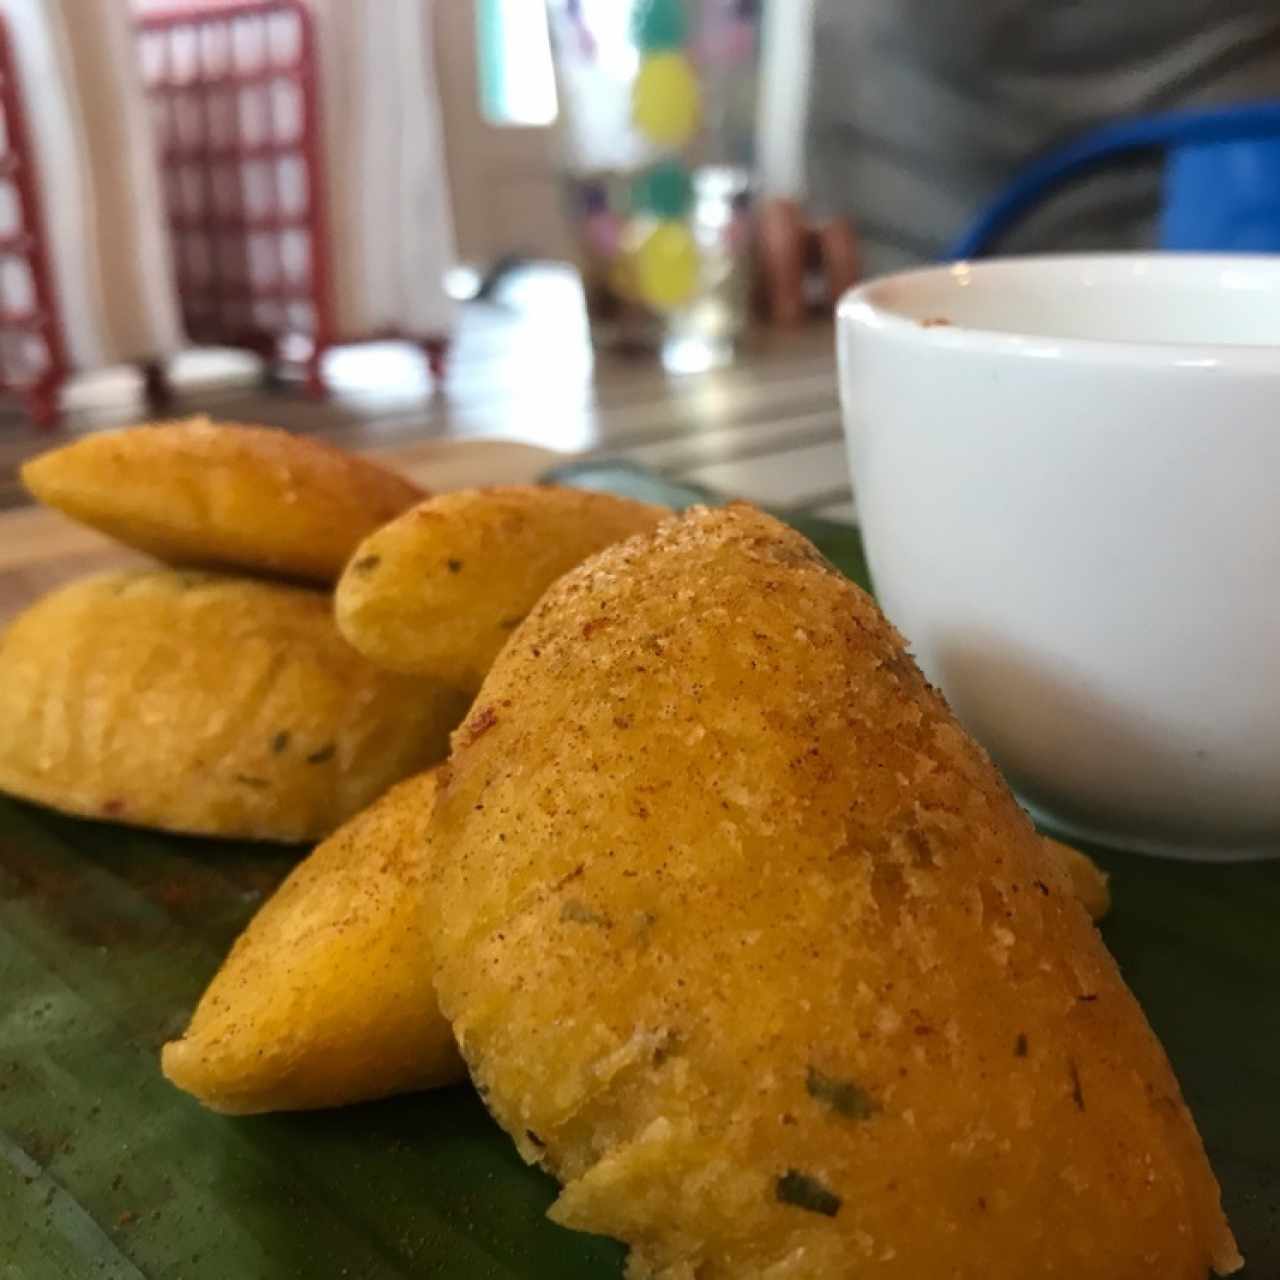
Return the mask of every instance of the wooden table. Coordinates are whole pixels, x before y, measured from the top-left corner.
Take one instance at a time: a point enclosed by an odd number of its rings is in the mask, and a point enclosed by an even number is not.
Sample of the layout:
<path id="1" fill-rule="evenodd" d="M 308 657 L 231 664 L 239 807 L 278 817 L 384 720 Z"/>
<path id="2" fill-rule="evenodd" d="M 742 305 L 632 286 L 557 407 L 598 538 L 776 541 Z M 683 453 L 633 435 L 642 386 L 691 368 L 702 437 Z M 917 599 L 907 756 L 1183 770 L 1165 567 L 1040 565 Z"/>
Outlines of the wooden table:
<path id="1" fill-rule="evenodd" d="M 623 458 L 668 476 L 769 504 L 849 521 L 853 513 L 838 412 L 832 328 L 820 323 L 794 333 L 758 335 L 739 365 L 697 375 L 668 376 L 652 361 L 603 357 L 593 360 L 572 283 L 552 270 L 527 277 L 524 292 L 506 305 L 476 304 L 466 308 L 446 386 L 432 394 L 414 354 L 386 347 L 342 354 L 335 368 L 336 394 L 319 405 L 291 392 L 271 394 L 235 375 L 213 383 L 190 377 L 174 416 L 202 411 L 223 420 L 275 424 L 383 458 L 435 490 L 531 480 L 572 455 Z M 0 422 L 0 508 L 0 573 L 0 624 L 40 593 L 72 576 L 138 559 L 108 541 L 52 513 L 24 505 L 16 470 L 25 457 L 106 425 L 132 421 L 138 412 L 126 389 L 95 400 L 85 396 L 58 432 L 41 435 L 23 421 Z"/>

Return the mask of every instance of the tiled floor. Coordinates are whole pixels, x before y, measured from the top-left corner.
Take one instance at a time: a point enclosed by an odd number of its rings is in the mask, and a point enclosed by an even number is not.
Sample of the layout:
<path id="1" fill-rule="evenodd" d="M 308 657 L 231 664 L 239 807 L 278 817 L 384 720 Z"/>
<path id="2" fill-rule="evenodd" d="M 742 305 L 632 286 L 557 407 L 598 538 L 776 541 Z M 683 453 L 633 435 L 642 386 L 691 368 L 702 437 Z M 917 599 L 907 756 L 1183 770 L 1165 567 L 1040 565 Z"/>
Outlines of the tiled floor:
<path id="1" fill-rule="evenodd" d="M 576 454 L 620 457 L 730 494 L 850 519 L 853 515 L 838 414 L 831 329 L 821 323 L 797 333 L 761 335 L 736 367 L 702 374 L 670 376 L 650 362 L 591 356 L 577 282 L 564 272 L 545 270 L 514 278 L 495 302 L 468 304 L 462 311 L 449 373 L 442 387 L 433 387 L 416 350 L 383 343 L 334 353 L 328 366 L 334 394 L 319 403 L 292 389 L 264 390 L 255 360 L 232 352 L 194 353 L 178 362 L 174 380 L 180 390 L 174 416 L 202 412 L 228 420 L 268 423 L 319 435 L 354 449 L 387 449 L 426 439 L 502 437 Z M 23 458 L 84 432 L 145 417 L 136 377 L 127 369 L 84 380 L 72 387 L 64 423 L 55 431 L 42 433 L 17 416 L 0 417 L 0 508 L 26 501 L 16 478 Z"/>

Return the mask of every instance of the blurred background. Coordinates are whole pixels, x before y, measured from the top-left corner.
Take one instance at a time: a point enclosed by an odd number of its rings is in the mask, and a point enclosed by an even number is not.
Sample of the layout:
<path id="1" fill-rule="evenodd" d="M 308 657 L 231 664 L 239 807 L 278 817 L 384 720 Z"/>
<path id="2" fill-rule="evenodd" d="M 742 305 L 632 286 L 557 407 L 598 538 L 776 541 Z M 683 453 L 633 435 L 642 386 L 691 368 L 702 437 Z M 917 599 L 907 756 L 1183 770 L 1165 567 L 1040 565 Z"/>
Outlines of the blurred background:
<path id="1" fill-rule="evenodd" d="M 555 451 L 636 462 L 680 480 L 853 520 L 836 408 L 830 323 L 833 300 L 860 276 L 965 254 L 1145 247 L 1271 251 L 1280 248 L 1280 8 L 1269 0 L 693 0 L 0 0 L 0 506 L 21 502 L 15 470 L 25 456 L 65 435 L 143 418 L 200 412 L 314 432 L 359 449 L 447 438 L 499 437 Z"/>

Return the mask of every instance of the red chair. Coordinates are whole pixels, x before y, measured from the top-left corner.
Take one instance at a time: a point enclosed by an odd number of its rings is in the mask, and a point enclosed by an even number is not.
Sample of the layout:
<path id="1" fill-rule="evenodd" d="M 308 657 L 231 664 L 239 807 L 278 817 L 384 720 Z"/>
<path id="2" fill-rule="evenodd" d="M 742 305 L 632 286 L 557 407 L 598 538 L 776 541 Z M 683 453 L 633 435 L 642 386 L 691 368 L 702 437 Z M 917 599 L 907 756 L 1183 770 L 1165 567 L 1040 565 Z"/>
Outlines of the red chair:
<path id="1" fill-rule="evenodd" d="M 0 391 L 21 397 L 36 424 L 49 426 L 57 419 L 59 391 L 69 372 L 42 216 L 37 163 L 27 126 L 23 92 L 6 23 L 0 15 Z"/>
<path id="2" fill-rule="evenodd" d="M 442 375 L 448 340 L 439 335 L 338 334 L 331 281 L 332 246 L 327 215 L 319 60 L 313 18 L 301 0 L 207 0 L 141 16 L 138 25 L 143 81 L 153 112 L 182 313 L 189 336 L 197 343 L 253 349 L 271 362 L 302 363 L 309 392 L 322 395 L 321 361 L 326 349 L 342 343 L 389 337 L 411 337 L 425 350 L 433 375 Z"/>

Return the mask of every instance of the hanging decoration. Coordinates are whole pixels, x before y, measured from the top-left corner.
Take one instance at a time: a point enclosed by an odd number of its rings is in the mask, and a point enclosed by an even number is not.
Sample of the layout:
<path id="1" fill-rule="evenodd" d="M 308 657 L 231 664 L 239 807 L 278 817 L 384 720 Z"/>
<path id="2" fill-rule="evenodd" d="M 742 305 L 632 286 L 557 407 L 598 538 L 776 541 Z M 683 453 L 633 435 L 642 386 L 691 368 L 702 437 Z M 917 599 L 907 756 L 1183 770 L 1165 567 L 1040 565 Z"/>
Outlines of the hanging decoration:
<path id="1" fill-rule="evenodd" d="M 692 200 L 692 183 L 688 172 L 678 161 L 670 160 L 660 163 L 637 177 L 633 185 L 631 202 L 633 210 L 665 219 L 681 219 L 688 213 Z"/>
<path id="2" fill-rule="evenodd" d="M 697 131 L 701 118 L 701 93 L 695 69 L 686 53 L 675 50 L 664 50 L 643 56 L 632 90 L 632 124 L 647 139 L 665 148 L 679 148 L 689 142 Z"/>
<path id="3" fill-rule="evenodd" d="M 645 53 L 676 49 L 680 49 L 685 43 L 687 36 L 687 22 L 682 0 L 640 0 L 632 15 L 632 37 L 638 49 Z"/>
<path id="4" fill-rule="evenodd" d="M 682 222 L 665 220 L 657 223 L 644 239 L 634 254 L 633 264 L 635 288 L 641 298 L 656 310 L 664 311 L 676 310 L 691 300 L 697 290 L 700 271 L 698 248 L 690 231 Z"/>

